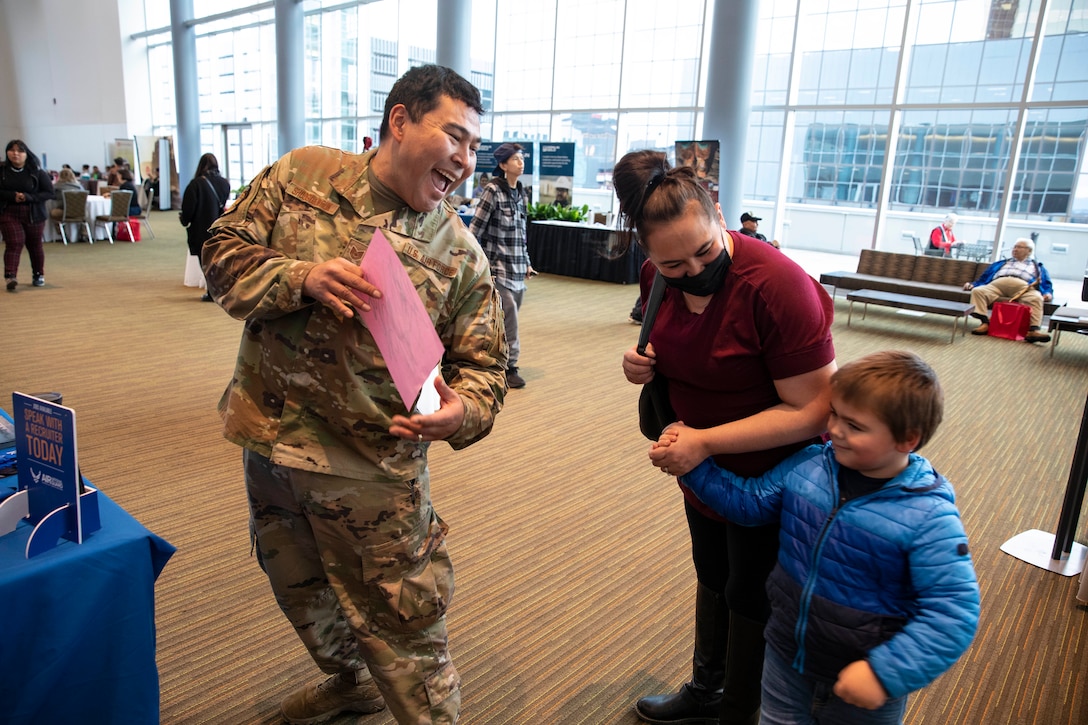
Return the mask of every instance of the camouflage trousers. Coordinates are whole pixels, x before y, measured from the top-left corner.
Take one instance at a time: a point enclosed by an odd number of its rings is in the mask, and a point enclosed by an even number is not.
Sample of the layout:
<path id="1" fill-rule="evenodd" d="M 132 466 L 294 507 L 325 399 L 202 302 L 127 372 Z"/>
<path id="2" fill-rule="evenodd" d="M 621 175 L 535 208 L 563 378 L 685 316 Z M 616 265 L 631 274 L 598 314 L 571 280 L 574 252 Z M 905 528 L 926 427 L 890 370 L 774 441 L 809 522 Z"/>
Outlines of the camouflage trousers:
<path id="1" fill-rule="evenodd" d="M 368 668 L 398 723 L 451 725 L 457 721 L 460 703 L 460 678 L 449 655 L 445 616 L 454 588 L 453 570 L 444 541 L 447 528 L 431 507 L 428 472 L 410 482 L 356 480 L 279 466 L 247 449 L 243 456 L 251 528 L 260 564 L 269 579 L 278 603 L 319 668 L 328 675 Z"/>

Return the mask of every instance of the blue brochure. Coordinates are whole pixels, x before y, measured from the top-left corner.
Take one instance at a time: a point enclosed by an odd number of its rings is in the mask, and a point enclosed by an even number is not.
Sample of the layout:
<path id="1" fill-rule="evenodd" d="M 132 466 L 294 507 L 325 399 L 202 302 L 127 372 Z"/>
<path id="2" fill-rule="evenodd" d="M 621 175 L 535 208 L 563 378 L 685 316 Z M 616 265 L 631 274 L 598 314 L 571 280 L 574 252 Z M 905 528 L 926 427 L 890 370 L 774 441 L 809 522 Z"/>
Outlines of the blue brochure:
<path id="1" fill-rule="evenodd" d="M 15 392 L 13 396 L 13 416 L 15 423 L 15 440 L 18 457 L 18 489 L 27 491 L 28 521 L 35 526 L 59 509 L 68 508 L 58 516 L 64 523 L 59 535 L 78 543 L 82 542 L 82 530 L 79 513 L 80 501 L 80 479 L 76 451 L 75 413 L 73 409 L 24 394 Z"/>

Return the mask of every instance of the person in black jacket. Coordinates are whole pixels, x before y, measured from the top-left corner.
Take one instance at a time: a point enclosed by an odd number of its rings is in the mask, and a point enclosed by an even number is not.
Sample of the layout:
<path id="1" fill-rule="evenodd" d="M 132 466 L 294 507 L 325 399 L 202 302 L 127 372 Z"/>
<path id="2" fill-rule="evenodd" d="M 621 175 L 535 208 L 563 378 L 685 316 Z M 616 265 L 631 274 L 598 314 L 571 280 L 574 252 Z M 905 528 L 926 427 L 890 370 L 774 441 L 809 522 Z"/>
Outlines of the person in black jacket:
<path id="1" fill-rule="evenodd" d="M 138 217 L 143 212 L 139 202 L 138 191 L 135 185 L 132 172 L 127 168 L 123 168 L 118 172 L 121 182 L 118 189 L 132 192 L 128 211 L 129 217 Z"/>
<path id="2" fill-rule="evenodd" d="M 14 292 L 17 286 L 17 274 L 23 248 L 27 248 L 31 261 L 34 286 L 44 286 L 44 250 L 42 240 L 46 218 L 45 201 L 52 199 L 54 195 L 52 180 L 49 174 L 41 168 L 38 158 L 31 152 L 23 141 L 16 139 L 8 143 L 6 149 L 6 159 L 0 163 L 0 234 L 5 242 L 4 261 L 4 273 L 7 291 Z"/>
<path id="3" fill-rule="evenodd" d="M 209 227 L 224 211 L 230 192 L 229 182 L 220 175 L 217 157 L 211 153 L 205 153 L 200 157 L 195 174 L 184 191 L 180 216 L 182 225 L 187 227 L 187 239 L 190 256 L 196 258 L 195 265 L 198 270 L 201 250 L 205 241 L 210 238 Z M 201 299 L 205 301 L 213 301 L 209 294 L 205 293 Z"/>

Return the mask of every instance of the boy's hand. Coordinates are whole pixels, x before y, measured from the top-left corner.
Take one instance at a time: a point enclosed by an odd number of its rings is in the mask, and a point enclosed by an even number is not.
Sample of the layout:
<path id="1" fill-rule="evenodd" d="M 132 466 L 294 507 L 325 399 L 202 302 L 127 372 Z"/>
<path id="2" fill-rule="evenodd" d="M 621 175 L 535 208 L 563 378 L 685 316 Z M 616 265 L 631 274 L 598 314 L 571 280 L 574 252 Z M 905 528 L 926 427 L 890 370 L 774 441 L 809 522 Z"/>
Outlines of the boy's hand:
<path id="1" fill-rule="evenodd" d="M 677 440 L 678 434 L 674 427 L 666 430 L 662 433 L 657 441 L 652 444 L 652 448 L 664 447 L 668 447 L 669 445 Z"/>
<path id="2" fill-rule="evenodd" d="M 887 700 L 887 694 L 868 662 L 864 660 L 859 660 L 848 665 L 840 671 L 837 681 L 833 688 L 834 694 L 847 703 L 866 709 L 874 710 L 884 705 Z"/>

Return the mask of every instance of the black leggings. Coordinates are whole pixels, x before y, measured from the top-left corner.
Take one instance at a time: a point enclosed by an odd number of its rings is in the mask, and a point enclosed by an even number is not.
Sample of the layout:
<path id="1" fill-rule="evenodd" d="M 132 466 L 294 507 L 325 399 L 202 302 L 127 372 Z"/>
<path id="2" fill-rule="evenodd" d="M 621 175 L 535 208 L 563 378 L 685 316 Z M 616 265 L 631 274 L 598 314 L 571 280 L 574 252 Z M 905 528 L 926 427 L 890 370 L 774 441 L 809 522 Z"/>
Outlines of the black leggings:
<path id="1" fill-rule="evenodd" d="M 766 622 L 770 611 L 765 586 L 766 579 L 777 561 L 779 528 L 778 524 L 747 528 L 731 522 L 708 518 L 685 501 L 685 507 L 692 543 L 692 556 L 699 582 L 715 592 L 724 593 L 730 610 L 756 621 Z"/>

